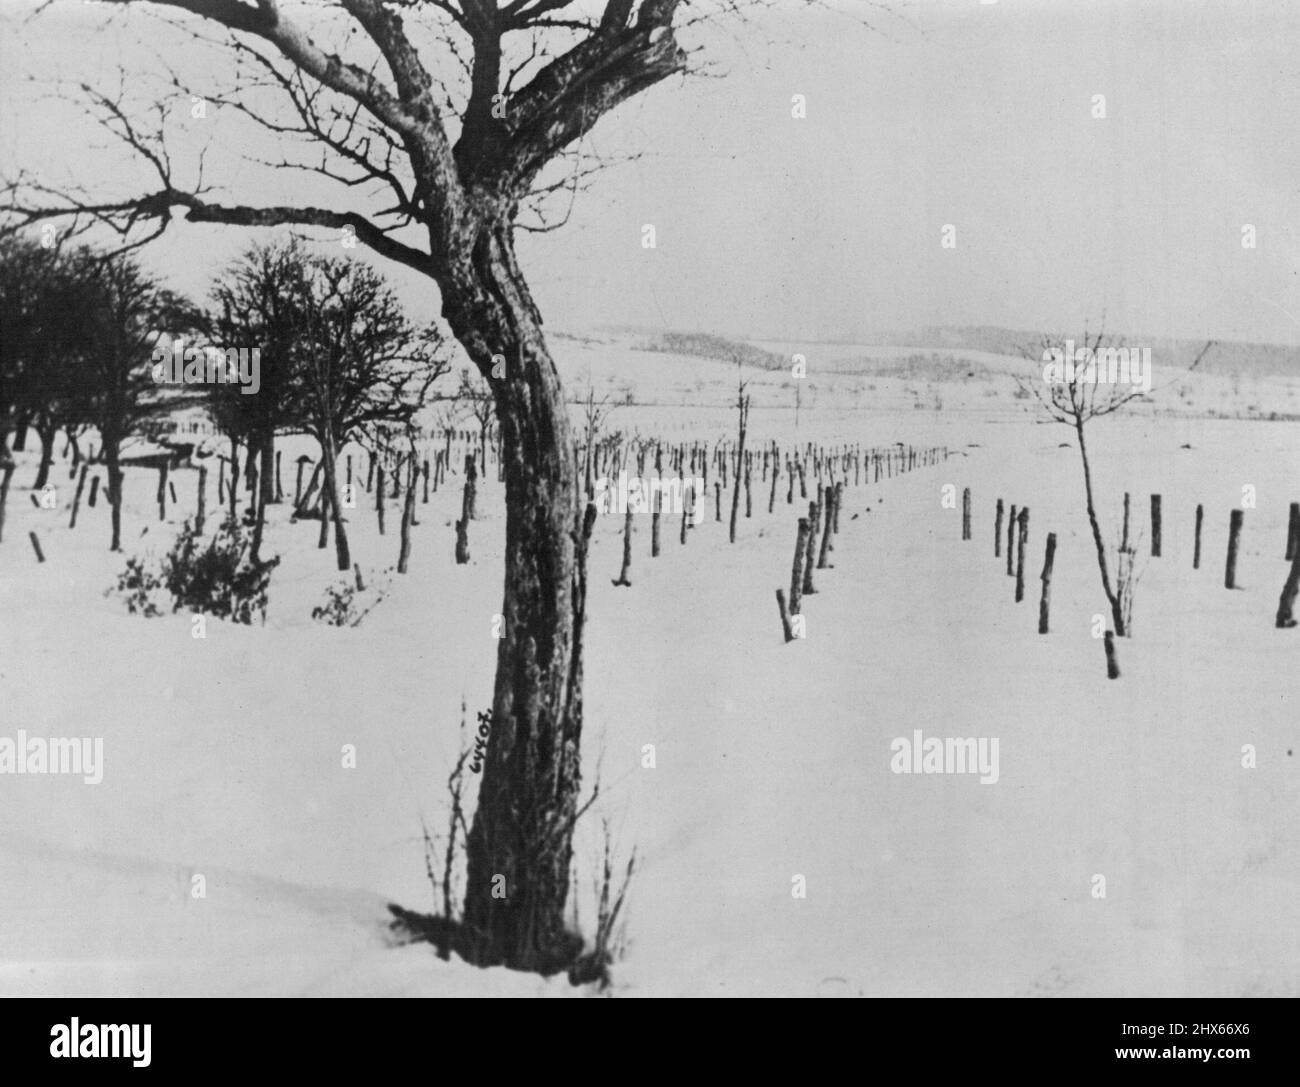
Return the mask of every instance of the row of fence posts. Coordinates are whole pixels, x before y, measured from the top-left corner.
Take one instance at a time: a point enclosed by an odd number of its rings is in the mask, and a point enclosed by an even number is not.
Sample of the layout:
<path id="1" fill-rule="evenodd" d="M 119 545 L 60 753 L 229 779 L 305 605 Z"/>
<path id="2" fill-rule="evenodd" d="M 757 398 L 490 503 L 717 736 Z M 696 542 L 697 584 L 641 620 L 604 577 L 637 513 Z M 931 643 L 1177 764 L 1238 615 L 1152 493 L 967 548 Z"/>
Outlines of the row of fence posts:
<path id="1" fill-rule="evenodd" d="M 1290 503 L 1285 557 L 1292 565 L 1280 599 L 1276 623 L 1280 629 L 1297 626 L 1293 613 L 1296 598 L 1300 593 L 1300 503 Z M 1015 602 L 1024 600 L 1024 560 L 1028 534 L 1029 509 L 1011 504 L 1006 521 L 1006 574 L 1015 578 Z M 1116 587 L 1124 636 L 1131 636 L 1135 549 L 1131 546 L 1129 528 L 1131 496 L 1126 491 Z M 1041 582 L 1038 633 L 1044 635 L 1050 632 L 1051 585 L 1057 544 L 1055 532 L 1047 535 Z M 1244 517 L 1243 509 L 1232 509 L 1230 513 L 1224 584 L 1229 591 L 1237 588 L 1237 567 Z M 1162 495 L 1152 493 L 1150 497 L 1151 557 L 1162 557 Z M 1103 636 L 1108 678 L 1119 678 L 1120 673 L 1115 646 L 1116 631 L 1108 626 Z M 1199 503 L 1195 510 L 1193 569 L 1200 569 L 1204 507 Z M 1004 501 L 998 497 L 995 508 L 994 557 L 1000 559 L 1003 543 Z M 962 491 L 962 541 L 972 539 L 971 491 L 969 486 Z"/>
<path id="2" fill-rule="evenodd" d="M 804 597 L 817 593 L 813 573 L 814 569 L 833 568 L 827 558 L 834 549 L 833 539 L 838 533 L 846 479 L 833 482 L 827 486 L 818 485 L 816 501 L 810 502 L 808 517 L 798 518 L 788 597 L 784 588 L 776 588 L 775 593 L 785 643 L 806 637 L 807 629 L 802 607 Z M 939 463 L 948 457 L 947 447 L 937 447 L 923 450 L 908 450 L 908 455 L 900 461 L 899 473 Z"/>

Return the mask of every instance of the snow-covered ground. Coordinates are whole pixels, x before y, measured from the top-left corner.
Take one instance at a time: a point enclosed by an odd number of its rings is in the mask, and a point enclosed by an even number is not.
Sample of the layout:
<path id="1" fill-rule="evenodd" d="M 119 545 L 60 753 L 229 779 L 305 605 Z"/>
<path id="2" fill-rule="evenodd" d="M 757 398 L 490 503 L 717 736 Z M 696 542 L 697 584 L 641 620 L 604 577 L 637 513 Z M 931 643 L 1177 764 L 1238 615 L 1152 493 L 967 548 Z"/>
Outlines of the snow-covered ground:
<path id="1" fill-rule="evenodd" d="M 1089 435 L 1102 514 L 1114 543 L 1123 491 L 1131 491 L 1140 555 L 1149 554 L 1148 494 L 1164 495 L 1164 556 L 1141 558 L 1133 638 L 1118 642 L 1123 678 L 1109 683 L 1092 616 L 1104 612 L 1072 432 L 1025 415 L 1008 381 L 944 386 L 944 398 L 971 410 L 871 406 L 870 376 L 841 376 L 863 395 L 839 410 L 803 400 L 797 436 L 784 375 L 756 373 L 755 438 L 948 445 L 947 463 L 848 490 L 832 562 L 805 603 L 807 639 L 783 644 L 773 592 L 788 581 L 799 495 L 769 516 L 764 485 L 733 547 L 711 515 L 680 547 L 674 525 L 652 561 L 648 518 L 637 519 L 631 589 L 611 586 L 621 559 L 621 517 L 603 517 L 593 540 L 586 660 L 585 778 L 602 796 L 578 833 L 580 916 L 587 925 L 604 815 L 624 856 L 635 846 L 641 863 L 628 899 L 628 953 L 615 969 L 615 993 L 630 995 L 1300 995 L 1300 934 L 1290 922 L 1300 890 L 1297 764 L 1300 632 L 1274 630 L 1289 503 L 1300 499 L 1300 431 L 1295 424 L 1133 416 L 1097 422 Z M 493 478 L 481 490 L 468 567 L 452 559 L 459 476 L 420 506 L 409 575 L 396 575 L 398 509 L 380 538 L 371 510 L 350 511 L 353 554 L 370 581 L 393 582 L 388 596 L 356 630 L 320 626 L 309 615 L 337 574 L 332 549 L 316 550 L 317 523 L 288 524 L 288 505 L 275 507 L 265 550 L 282 555 L 264 628 L 209 621 L 198 640 L 186 614 L 145 621 L 105 594 L 128 555 L 163 550 L 193 502 L 196 472 L 173 472 L 181 507 L 158 523 L 152 471 L 128 472 L 123 554 L 111 555 L 104 497 L 69 531 L 67 462 L 55 464 L 61 509 L 36 510 L 27 499 L 35 458 L 21 454 L 0 551 L 0 735 L 103 737 L 103 783 L 49 775 L 0 775 L 0 994 L 582 994 L 564 982 L 440 961 L 428 945 L 392 946 L 386 903 L 431 910 L 420 823 L 441 832 L 462 718 L 490 705 L 502 573 L 503 491 Z M 556 341 L 570 389 L 620 373 L 643 399 L 699 398 L 704 407 L 622 407 L 609 427 L 688 440 L 729 434 L 736 367 L 576 341 Z M 892 741 L 923 736 L 998 739 L 999 777 L 892 773 Z M 1024 603 L 992 550 L 996 498 L 1031 507 Z M 1256 507 L 1246 509 L 1238 592 L 1222 588 L 1228 517 L 1253 487 Z M 1045 532 L 1058 534 L 1050 636 L 1035 632 Z M 961 542 L 960 509 L 944 508 L 943 485 L 973 490 L 974 540 Z M 1195 504 L 1206 509 L 1202 569 L 1191 570 Z M 39 566 L 25 537 L 37 530 L 49 561 Z"/>

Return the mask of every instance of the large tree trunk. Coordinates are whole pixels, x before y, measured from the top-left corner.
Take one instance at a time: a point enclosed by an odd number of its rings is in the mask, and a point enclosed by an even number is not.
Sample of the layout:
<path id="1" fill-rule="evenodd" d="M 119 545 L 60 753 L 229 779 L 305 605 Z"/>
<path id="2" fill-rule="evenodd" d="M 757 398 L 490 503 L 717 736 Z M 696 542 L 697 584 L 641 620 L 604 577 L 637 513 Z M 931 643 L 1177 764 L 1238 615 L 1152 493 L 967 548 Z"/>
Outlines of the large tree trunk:
<path id="1" fill-rule="evenodd" d="M 580 787 L 579 755 L 582 721 L 582 628 L 585 594 L 585 551 L 592 520 L 582 516 L 572 429 L 558 376 L 541 332 L 541 320 L 516 265 L 508 227 L 482 231 L 474 247 L 473 266 L 454 270 L 443 290 L 444 316 L 493 389 L 500 428 L 506 492 L 505 588 L 490 734 L 477 807 L 467 844 L 468 870 L 464 920 L 468 951 L 475 962 L 550 973 L 564 969 L 575 958 L 581 943 L 565 926 L 573 830 Z M 491 377 L 493 354 L 509 359 L 504 378 Z"/>

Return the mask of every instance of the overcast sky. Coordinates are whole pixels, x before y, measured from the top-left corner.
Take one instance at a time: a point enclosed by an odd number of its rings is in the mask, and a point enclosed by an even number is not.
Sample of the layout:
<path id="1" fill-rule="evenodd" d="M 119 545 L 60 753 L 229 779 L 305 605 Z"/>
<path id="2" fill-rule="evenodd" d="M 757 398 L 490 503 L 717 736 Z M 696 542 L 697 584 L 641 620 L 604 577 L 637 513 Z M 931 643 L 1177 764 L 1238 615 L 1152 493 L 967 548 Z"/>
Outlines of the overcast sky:
<path id="1" fill-rule="evenodd" d="M 1086 322 L 1137 334 L 1300 342 L 1300 60 L 1300 4 L 1245 0 L 933 0 L 891 6 L 843 3 L 872 22 L 872 30 L 840 13 L 807 11 L 798 0 L 777 0 L 773 16 L 692 38 L 716 64 L 715 78 L 673 79 L 621 108 L 597 127 L 592 144 L 606 154 L 645 152 L 638 161 L 609 169 L 577 202 L 561 231 L 522 237 L 519 253 L 549 326 L 572 329 L 612 323 L 727 332 L 783 340 L 843 338 L 934 324 L 993 324 L 1071 334 Z M 155 49 L 198 83 L 230 63 L 224 52 L 171 45 L 178 39 L 137 14 L 105 23 L 103 8 L 68 0 L 28 22 L 25 3 L 0 0 L 5 16 L 0 57 L 0 169 L 26 166 L 117 195 L 134 179 L 117 152 L 92 149 L 85 110 L 43 98 L 53 77 L 83 78 L 114 91 L 119 59 L 133 74 L 127 90 L 139 96 L 161 72 Z M 193 124 L 183 99 L 168 107 L 178 176 L 189 177 L 195 148 L 209 141 L 208 180 L 230 185 L 226 200 L 258 204 L 332 200 L 328 183 L 238 162 L 229 149 L 256 150 L 220 109 Z M 180 226 L 145 258 L 195 293 L 248 239 L 233 228 Z M 385 264 L 422 317 L 436 314 L 436 294 L 413 273 Z M 807 117 L 791 117 L 794 94 L 806 96 Z M 956 248 L 941 247 L 944 225 L 955 226 Z M 656 249 L 642 248 L 645 224 L 655 226 Z M 1245 224 L 1254 226 L 1257 248 L 1242 247 Z M 1095 95 L 1105 95 L 1105 118 L 1096 118 Z"/>

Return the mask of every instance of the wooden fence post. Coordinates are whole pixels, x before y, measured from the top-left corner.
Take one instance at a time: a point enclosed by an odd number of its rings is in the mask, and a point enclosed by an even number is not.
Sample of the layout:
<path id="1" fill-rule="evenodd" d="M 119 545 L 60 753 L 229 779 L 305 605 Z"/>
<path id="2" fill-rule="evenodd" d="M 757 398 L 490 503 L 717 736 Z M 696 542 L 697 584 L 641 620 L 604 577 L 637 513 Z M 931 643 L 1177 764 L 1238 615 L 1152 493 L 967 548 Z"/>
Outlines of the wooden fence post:
<path id="1" fill-rule="evenodd" d="M 167 488 L 169 469 L 169 465 L 165 460 L 159 468 L 159 478 L 156 498 L 158 503 L 160 521 L 166 521 L 166 510 Z"/>
<path id="2" fill-rule="evenodd" d="M 1009 516 L 1007 524 L 1006 551 L 1006 576 L 1014 576 L 1014 542 L 1017 523 L 1017 506 L 1013 503 L 1010 507 Z"/>
<path id="3" fill-rule="evenodd" d="M 196 533 L 201 535 L 204 529 L 205 517 L 207 466 L 200 466 L 198 477 L 196 523 Z"/>
<path id="4" fill-rule="evenodd" d="M 1025 551 L 1027 540 L 1029 511 L 1027 507 L 1021 509 L 1019 514 L 1018 549 L 1018 555 L 1016 573 L 1015 602 L 1020 603 L 1024 597 L 1024 573 Z"/>
<path id="5" fill-rule="evenodd" d="M 1038 634 L 1044 635 L 1049 633 L 1049 621 L 1051 590 L 1051 584 L 1057 540 L 1056 533 L 1049 533 L 1047 537 L 1044 568 L 1041 575 L 1042 587 L 1040 601 Z"/>
<path id="6" fill-rule="evenodd" d="M 658 557 L 660 553 L 660 534 L 662 499 L 662 487 L 654 487 L 653 492 L 652 533 L 652 557 Z"/>
<path id="7" fill-rule="evenodd" d="M 631 560 L 633 513 L 630 501 L 625 512 L 623 539 L 623 552 L 622 567 L 618 578 L 612 582 L 616 586 L 631 586 L 630 577 L 629 579 Z"/>
<path id="8" fill-rule="evenodd" d="M 1276 627 L 1282 629 L 1294 628 L 1298 623 L 1294 617 L 1294 606 L 1297 595 L 1300 591 L 1300 547 L 1297 547 L 1292 559 L 1292 563 L 1280 597 L 1278 610 L 1276 618 Z"/>
<path id="9" fill-rule="evenodd" d="M 795 640 L 792 621 L 783 589 L 778 587 L 775 592 L 785 642 L 788 643 Z"/>
<path id="10" fill-rule="evenodd" d="M 9 453 L 0 442 L 0 458 L 4 458 L 5 463 L 0 474 L 0 539 L 2 539 L 7 503 L 7 499 L 12 479 L 16 466 L 7 454 Z"/>
<path id="11" fill-rule="evenodd" d="M 1107 675 L 1109 679 L 1118 679 L 1120 674 L 1114 642 L 1114 632 L 1106 629 L 1104 637 L 1104 644 L 1107 666 Z"/>
<path id="12" fill-rule="evenodd" d="M 807 518 L 800 518 L 798 522 L 796 545 L 793 558 L 789 602 L 789 611 L 791 615 L 799 615 L 801 610 L 803 571 L 809 531 L 809 523 Z"/>
<path id="13" fill-rule="evenodd" d="M 817 502 L 810 502 L 808 520 L 808 535 L 802 591 L 804 595 L 816 594 L 813 578 L 813 572 L 817 548 L 817 540 L 820 517 L 820 510 Z"/>
<path id="14" fill-rule="evenodd" d="M 475 488 L 476 482 L 472 469 L 472 458 L 466 458 L 466 478 L 462 500 L 462 516 L 455 524 L 456 533 L 455 556 L 457 564 L 466 564 L 470 558 L 468 542 L 468 524 L 471 518 L 470 514 L 475 501 Z M 380 489 L 382 493 L 382 476 Z"/>
<path id="15" fill-rule="evenodd" d="M 1231 513 L 1225 579 L 1225 588 L 1230 589 L 1236 588 L 1236 569 L 1240 537 L 1244 515 L 1242 510 L 1234 509 Z"/>
<path id="16" fill-rule="evenodd" d="M 833 528 L 833 511 L 835 487 L 827 487 L 823 500 L 825 512 L 820 551 L 817 564 L 818 569 L 828 568 L 827 558 L 830 547 Z"/>
<path id="17" fill-rule="evenodd" d="M 73 505 L 71 513 L 70 528 L 75 528 L 82 494 L 85 484 L 88 472 L 88 465 L 83 463 L 80 470 L 77 486 L 75 492 Z"/>

